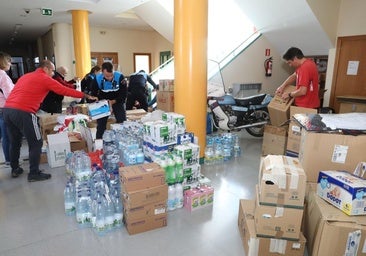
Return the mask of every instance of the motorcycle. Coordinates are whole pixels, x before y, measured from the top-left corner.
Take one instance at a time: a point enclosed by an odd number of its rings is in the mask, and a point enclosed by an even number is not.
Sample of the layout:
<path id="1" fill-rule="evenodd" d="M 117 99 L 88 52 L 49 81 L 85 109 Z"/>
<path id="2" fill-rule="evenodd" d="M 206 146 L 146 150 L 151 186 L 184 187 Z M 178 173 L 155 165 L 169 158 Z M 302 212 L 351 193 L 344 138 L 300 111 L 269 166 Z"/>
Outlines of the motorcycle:
<path id="1" fill-rule="evenodd" d="M 223 96 L 208 96 L 208 105 L 211 111 L 213 124 L 217 129 L 221 129 L 225 131 L 239 131 L 244 128 L 249 134 L 255 137 L 262 137 L 264 132 L 264 127 L 270 120 L 267 107 L 272 97 L 268 94 L 261 93 L 256 95 L 238 98 L 233 97 L 230 93 L 227 93 Z"/>

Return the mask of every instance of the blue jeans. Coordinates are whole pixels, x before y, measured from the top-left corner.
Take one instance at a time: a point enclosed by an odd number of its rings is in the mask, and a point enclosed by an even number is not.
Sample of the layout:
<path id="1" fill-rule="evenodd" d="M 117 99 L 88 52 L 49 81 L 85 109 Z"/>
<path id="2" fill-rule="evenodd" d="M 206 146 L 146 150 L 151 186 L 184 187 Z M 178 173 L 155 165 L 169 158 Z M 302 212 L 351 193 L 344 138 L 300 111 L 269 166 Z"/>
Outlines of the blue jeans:
<path id="1" fill-rule="evenodd" d="M 5 160 L 6 162 L 10 162 L 9 151 L 9 137 L 8 137 L 6 125 L 4 120 L 2 110 L 0 110 L 0 125 L 1 137 L 2 147 L 4 155 Z"/>

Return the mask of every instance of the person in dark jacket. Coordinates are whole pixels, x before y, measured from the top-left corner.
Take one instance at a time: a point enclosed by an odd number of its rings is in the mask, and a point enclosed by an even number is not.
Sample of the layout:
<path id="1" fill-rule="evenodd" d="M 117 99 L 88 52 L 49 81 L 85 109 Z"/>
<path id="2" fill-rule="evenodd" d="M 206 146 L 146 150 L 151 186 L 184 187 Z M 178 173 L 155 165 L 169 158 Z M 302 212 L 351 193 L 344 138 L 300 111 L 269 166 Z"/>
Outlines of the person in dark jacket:
<path id="1" fill-rule="evenodd" d="M 117 71 L 113 71 L 113 64 L 109 62 L 104 62 L 101 67 L 102 73 L 98 74 L 93 81 L 91 95 L 98 97 L 99 100 L 108 100 L 110 107 L 111 111 L 114 115 L 117 123 L 123 123 L 126 119 L 126 113 L 125 104 L 127 93 L 127 83 L 123 74 Z M 97 119 L 97 126 L 96 139 L 102 139 L 103 134 L 106 129 L 107 122 L 108 120 L 108 116 Z"/>
<path id="2" fill-rule="evenodd" d="M 96 66 L 92 67 L 89 73 L 85 75 L 83 79 L 81 81 L 81 91 L 85 93 L 90 94 L 91 92 L 91 88 L 93 81 L 98 73 L 99 73 L 101 69 L 99 66 Z M 88 100 L 85 101 L 88 103 L 90 103 L 90 101 Z M 84 103 L 84 100 L 83 100 L 79 103 Z"/>
<path id="3" fill-rule="evenodd" d="M 62 102 L 64 98 L 64 96 L 56 93 L 52 91 L 50 91 L 45 98 L 42 103 L 40 108 L 44 111 L 51 114 L 56 113 L 62 113 Z M 64 80 L 66 75 L 67 75 L 68 69 L 63 66 L 59 66 L 61 67 L 57 67 L 55 72 L 53 76 L 53 80 L 54 79 L 63 85 L 69 88 L 75 89 L 75 85 L 73 85 L 77 82 L 73 79 L 69 81 Z"/>
<path id="4" fill-rule="evenodd" d="M 128 91 L 128 96 L 126 105 L 126 109 L 129 110 L 133 109 L 134 106 L 136 101 L 138 101 L 140 108 L 145 109 L 143 110 L 148 111 L 148 91 L 146 85 L 147 82 L 151 84 L 154 88 L 154 90 L 158 89 L 158 87 L 152 79 L 144 70 L 140 70 L 140 71 L 131 75 L 129 80 Z"/>

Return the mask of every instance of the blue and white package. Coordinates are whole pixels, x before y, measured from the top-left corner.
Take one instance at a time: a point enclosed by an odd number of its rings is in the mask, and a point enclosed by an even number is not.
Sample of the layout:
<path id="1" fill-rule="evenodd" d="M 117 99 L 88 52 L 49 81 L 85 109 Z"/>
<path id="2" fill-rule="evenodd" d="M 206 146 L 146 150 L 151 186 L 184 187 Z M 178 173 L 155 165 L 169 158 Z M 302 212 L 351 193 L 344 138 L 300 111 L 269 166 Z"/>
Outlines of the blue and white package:
<path id="1" fill-rule="evenodd" d="M 318 178 L 317 190 L 317 194 L 322 198 L 333 205 L 341 210 L 345 213 L 350 216 L 357 215 L 366 215 L 366 180 L 345 171 L 320 171 Z"/>

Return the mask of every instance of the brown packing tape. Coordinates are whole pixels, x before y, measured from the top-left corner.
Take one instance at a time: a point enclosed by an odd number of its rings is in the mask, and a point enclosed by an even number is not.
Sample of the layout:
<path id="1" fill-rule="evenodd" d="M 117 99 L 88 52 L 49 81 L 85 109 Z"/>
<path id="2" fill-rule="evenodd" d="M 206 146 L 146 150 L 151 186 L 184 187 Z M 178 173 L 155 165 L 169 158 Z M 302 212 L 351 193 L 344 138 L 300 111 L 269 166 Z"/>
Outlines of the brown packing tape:
<path id="1" fill-rule="evenodd" d="M 282 239 L 283 239 L 284 235 L 284 231 L 282 230 L 278 230 L 275 235 L 275 238 Z"/>
<path id="2" fill-rule="evenodd" d="M 283 193 L 279 193 L 277 199 L 277 205 L 284 205 L 285 203 L 285 194 Z"/>

